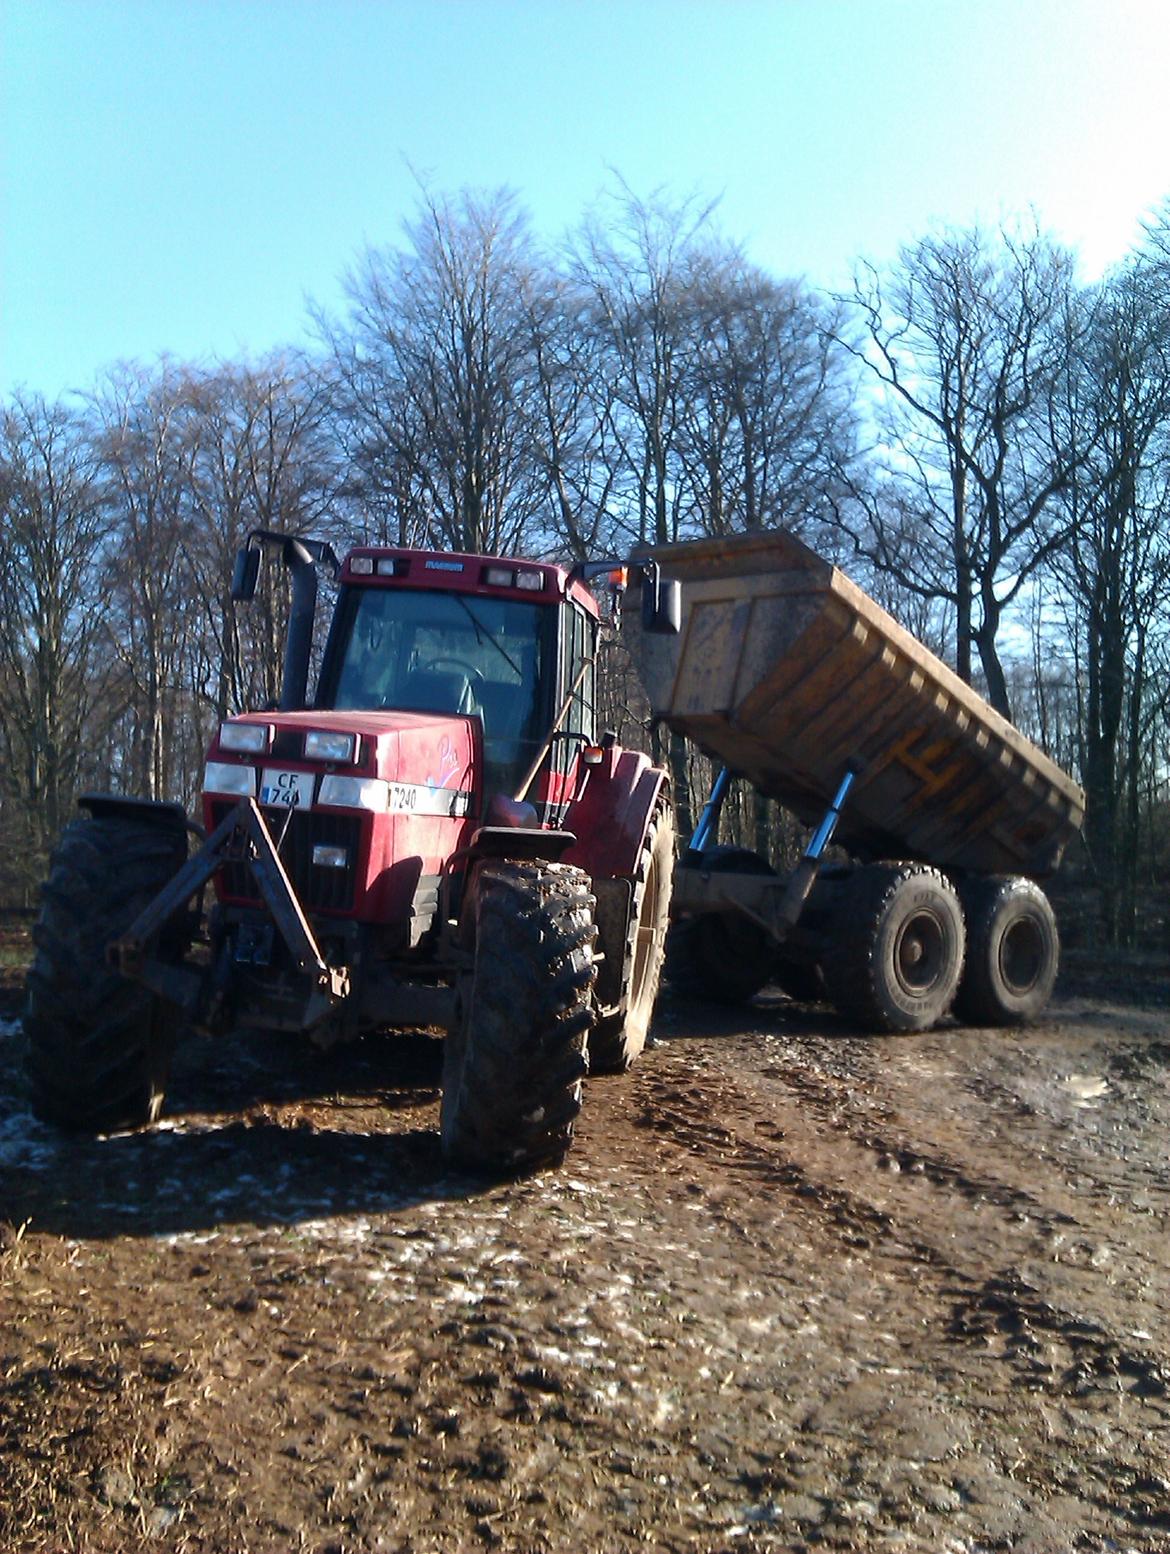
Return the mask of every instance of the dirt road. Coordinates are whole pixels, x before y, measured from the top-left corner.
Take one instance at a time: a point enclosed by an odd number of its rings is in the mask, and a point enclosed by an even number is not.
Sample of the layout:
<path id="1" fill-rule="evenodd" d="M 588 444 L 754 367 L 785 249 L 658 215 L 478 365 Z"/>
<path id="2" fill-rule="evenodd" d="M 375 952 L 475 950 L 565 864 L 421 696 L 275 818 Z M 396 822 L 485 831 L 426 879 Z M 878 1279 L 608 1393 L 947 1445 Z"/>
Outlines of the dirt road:
<path id="1" fill-rule="evenodd" d="M 896 1550 L 957 1554 L 1170 1549 L 1170 1166 L 1170 1021 L 1164 1008 L 1065 997 L 1046 1026 L 1018 1036 L 951 1029 L 919 1038 L 868 1039 L 775 994 L 734 1015 L 664 1000 L 654 1046 L 629 1076 L 591 1083 L 577 1143 L 562 1173 L 489 1189 L 444 1173 L 437 1150 L 437 1050 L 421 1038 L 318 1057 L 274 1043 L 193 1046 L 181 1056 L 169 1121 L 151 1134 L 67 1143 L 30 1119 L 15 1068 L 19 1028 L 0 1025 L 0 1308 L 0 1549 L 345 1551 Z"/>

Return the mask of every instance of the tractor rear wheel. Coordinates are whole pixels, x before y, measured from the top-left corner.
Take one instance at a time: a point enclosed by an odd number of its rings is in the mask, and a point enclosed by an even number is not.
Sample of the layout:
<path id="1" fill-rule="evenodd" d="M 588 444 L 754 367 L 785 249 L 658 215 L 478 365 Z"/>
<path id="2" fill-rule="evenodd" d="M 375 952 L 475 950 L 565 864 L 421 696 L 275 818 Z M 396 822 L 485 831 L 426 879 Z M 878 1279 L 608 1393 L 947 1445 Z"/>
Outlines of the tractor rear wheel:
<path id="1" fill-rule="evenodd" d="M 589 1041 L 590 1071 L 601 1074 L 627 1071 L 644 1047 L 661 977 L 667 937 L 674 853 L 674 825 L 670 809 L 663 803 L 653 812 L 643 840 L 628 907 L 612 938 L 603 940 L 605 957 L 598 971 L 597 1003 L 622 1006 L 619 1013 L 598 1019 Z"/>
<path id="2" fill-rule="evenodd" d="M 829 989 L 837 1010 L 859 1024 L 893 1032 L 925 1031 L 944 1017 L 951 1007 L 962 974 L 965 938 L 962 910 L 953 888 L 939 870 L 916 864 L 881 864 L 858 869 L 842 899 L 835 942 L 836 952 Z"/>
<path id="3" fill-rule="evenodd" d="M 141 986 L 122 977 L 105 963 L 105 946 L 126 930 L 187 859 L 186 832 L 178 825 L 105 816 L 75 820 L 63 833 L 42 891 L 41 911 L 33 932 L 36 954 L 29 974 L 25 1027 L 33 1107 L 39 1117 L 68 1129 L 107 1132 L 154 1122 L 162 1108 L 176 1021 L 174 1008 Z M 160 955 L 179 960 L 187 947 L 184 927 L 163 936 Z"/>
<path id="4" fill-rule="evenodd" d="M 567 1151 L 580 1107 L 592 1008 L 594 926 L 589 878 L 582 870 L 558 863 L 496 860 L 483 863 L 474 886 L 474 967 L 461 979 L 455 1021 L 445 1043 L 440 1135 L 444 1156 L 454 1165 L 495 1175 L 512 1175 L 560 1163 Z"/>
<path id="5" fill-rule="evenodd" d="M 671 928 L 667 946 L 667 975 L 673 990 L 687 997 L 725 1004 L 746 1003 L 772 979 L 776 954 L 776 943 L 762 926 L 738 912 L 701 911 L 680 918 Z M 695 867 L 706 873 L 734 873 L 774 877 L 775 872 L 763 857 L 748 849 L 721 844 L 704 852 Z"/>
<path id="6" fill-rule="evenodd" d="M 1022 1025 L 1039 1017 L 1049 1001 L 1059 967 L 1059 939 L 1055 916 L 1044 892 L 1030 880 L 1020 877 L 994 877 L 968 880 L 960 886 L 960 896 L 966 913 L 968 942 L 966 967 L 955 1003 L 955 1014 L 963 1023 L 981 1026 Z"/>

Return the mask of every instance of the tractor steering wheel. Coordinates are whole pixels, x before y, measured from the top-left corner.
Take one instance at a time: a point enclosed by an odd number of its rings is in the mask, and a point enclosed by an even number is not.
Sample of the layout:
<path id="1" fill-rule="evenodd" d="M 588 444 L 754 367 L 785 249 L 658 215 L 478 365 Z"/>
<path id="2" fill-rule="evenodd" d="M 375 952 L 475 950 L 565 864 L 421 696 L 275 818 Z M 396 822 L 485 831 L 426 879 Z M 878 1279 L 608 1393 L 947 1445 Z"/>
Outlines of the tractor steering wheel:
<path id="1" fill-rule="evenodd" d="M 438 671 L 444 668 L 454 668 L 465 674 L 474 688 L 483 685 L 485 677 L 482 670 L 466 660 L 456 656 L 446 655 L 431 659 L 427 666 L 428 670 Z"/>

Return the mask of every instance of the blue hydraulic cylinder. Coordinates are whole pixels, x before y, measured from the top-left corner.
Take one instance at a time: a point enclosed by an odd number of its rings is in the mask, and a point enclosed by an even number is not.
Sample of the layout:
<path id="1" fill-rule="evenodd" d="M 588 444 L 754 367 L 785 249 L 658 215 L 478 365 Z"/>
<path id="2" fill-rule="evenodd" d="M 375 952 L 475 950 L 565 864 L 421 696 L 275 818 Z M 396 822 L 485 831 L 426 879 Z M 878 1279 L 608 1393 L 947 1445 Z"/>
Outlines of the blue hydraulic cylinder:
<path id="1" fill-rule="evenodd" d="M 848 794 L 856 779 L 857 773 L 853 768 L 849 768 L 845 773 L 830 807 L 827 811 L 807 847 L 803 857 L 815 861 L 819 859 L 832 837 Z"/>
<path id="2" fill-rule="evenodd" d="M 732 775 L 728 767 L 722 767 L 715 779 L 710 795 L 704 806 L 688 846 L 687 853 L 690 857 L 701 853 L 707 849 L 711 835 L 717 830 L 719 813 L 730 783 Z"/>
<path id="3" fill-rule="evenodd" d="M 852 766 L 846 770 L 834 798 L 787 883 L 777 911 L 777 921 L 790 927 L 795 925 L 817 879 L 822 855 L 833 835 L 846 799 L 858 773 Z"/>

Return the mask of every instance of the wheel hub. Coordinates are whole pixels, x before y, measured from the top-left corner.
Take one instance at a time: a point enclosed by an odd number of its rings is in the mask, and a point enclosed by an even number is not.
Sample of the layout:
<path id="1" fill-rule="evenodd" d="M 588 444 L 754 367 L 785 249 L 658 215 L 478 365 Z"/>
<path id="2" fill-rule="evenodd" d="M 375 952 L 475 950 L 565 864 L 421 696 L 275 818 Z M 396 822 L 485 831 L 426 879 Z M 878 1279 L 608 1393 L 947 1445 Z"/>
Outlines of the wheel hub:
<path id="1" fill-rule="evenodd" d="M 912 996 L 921 996 L 931 988 L 938 979 L 944 964 L 945 935 L 941 924 L 933 913 L 919 912 L 909 919 L 900 932 L 895 949 L 894 962 L 897 978 L 904 990 Z"/>
<path id="2" fill-rule="evenodd" d="M 1005 985 L 1016 995 L 1027 994 L 1035 984 L 1044 964 L 1044 942 L 1037 923 L 1029 917 L 1016 920 L 1002 937 L 999 955 L 1000 972 Z"/>

